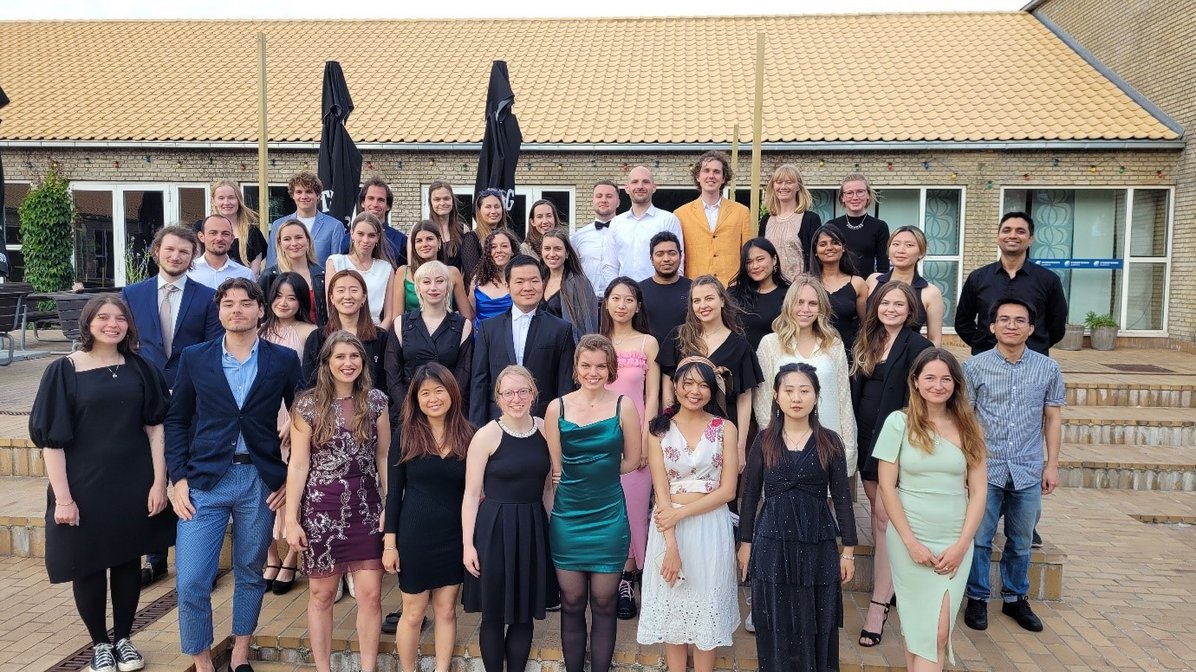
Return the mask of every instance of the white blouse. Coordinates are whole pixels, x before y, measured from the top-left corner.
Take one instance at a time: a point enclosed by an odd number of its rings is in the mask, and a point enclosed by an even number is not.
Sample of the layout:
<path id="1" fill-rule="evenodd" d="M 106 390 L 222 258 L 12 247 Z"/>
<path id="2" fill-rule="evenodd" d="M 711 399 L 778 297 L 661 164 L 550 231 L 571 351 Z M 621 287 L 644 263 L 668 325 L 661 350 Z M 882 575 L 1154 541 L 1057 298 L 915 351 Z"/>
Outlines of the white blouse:
<path id="1" fill-rule="evenodd" d="M 369 270 L 363 270 L 354 263 L 349 255 L 338 254 L 328 256 L 327 265 L 333 269 L 333 273 L 328 274 L 329 278 L 334 273 L 347 269 L 355 271 L 361 274 L 366 283 L 369 307 L 372 320 L 376 326 L 380 323 L 389 282 L 394 273 L 394 269 L 385 259 L 373 259 Z"/>

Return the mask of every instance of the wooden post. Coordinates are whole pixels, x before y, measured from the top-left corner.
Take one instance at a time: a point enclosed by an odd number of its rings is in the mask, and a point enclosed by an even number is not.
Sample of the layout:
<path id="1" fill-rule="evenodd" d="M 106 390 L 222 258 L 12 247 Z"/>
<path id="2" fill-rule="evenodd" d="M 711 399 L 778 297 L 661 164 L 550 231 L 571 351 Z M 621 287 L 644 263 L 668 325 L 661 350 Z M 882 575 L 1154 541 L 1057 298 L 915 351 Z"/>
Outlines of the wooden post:
<path id="1" fill-rule="evenodd" d="M 264 32 L 257 33 L 258 53 L 259 87 L 258 105 L 259 117 L 258 169 L 259 195 L 258 203 L 259 227 L 264 233 L 268 231 L 271 220 L 269 209 L 269 197 L 267 152 L 268 133 L 267 114 L 267 101 L 266 36 Z"/>
<path id="2" fill-rule="evenodd" d="M 735 202 L 736 190 L 736 181 L 735 177 L 738 173 L 739 135 L 739 124 L 733 125 L 733 134 L 731 148 L 731 157 L 732 177 L 728 184 L 729 192 L 729 198 Z"/>
<path id="3" fill-rule="evenodd" d="M 753 118 L 753 134 L 751 158 L 751 190 L 750 205 L 753 221 L 760 216 L 760 182 L 761 160 L 762 114 L 763 94 L 765 37 L 763 32 L 757 32 L 756 44 L 755 95 Z"/>

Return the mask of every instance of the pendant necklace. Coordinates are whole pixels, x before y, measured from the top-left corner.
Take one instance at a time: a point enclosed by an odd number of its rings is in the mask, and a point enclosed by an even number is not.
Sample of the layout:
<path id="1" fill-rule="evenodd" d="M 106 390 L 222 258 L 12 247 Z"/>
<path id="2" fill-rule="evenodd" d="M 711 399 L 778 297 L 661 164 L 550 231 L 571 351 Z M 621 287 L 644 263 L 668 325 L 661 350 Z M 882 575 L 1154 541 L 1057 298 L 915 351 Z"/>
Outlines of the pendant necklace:
<path id="1" fill-rule="evenodd" d="M 862 229 L 863 225 L 868 216 L 869 215 L 865 214 L 861 218 L 858 224 L 853 224 L 850 216 L 845 214 L 844 216 L 845 218 L 847 228 L 857 231 Z"/>

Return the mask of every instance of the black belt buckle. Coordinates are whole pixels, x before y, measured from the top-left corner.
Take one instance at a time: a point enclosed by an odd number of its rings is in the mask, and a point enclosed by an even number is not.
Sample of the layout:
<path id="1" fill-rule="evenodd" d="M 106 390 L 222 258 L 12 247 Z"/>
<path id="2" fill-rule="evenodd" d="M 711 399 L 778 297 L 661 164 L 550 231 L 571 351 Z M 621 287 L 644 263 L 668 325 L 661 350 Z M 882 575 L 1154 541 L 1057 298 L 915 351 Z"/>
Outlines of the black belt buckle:
<path id="1" fill-rule="evenodd" d="M 247 453 L 235 453 L 232 461 L 234 465 L 235 464 L 252 464 L 251 456 Z"/>

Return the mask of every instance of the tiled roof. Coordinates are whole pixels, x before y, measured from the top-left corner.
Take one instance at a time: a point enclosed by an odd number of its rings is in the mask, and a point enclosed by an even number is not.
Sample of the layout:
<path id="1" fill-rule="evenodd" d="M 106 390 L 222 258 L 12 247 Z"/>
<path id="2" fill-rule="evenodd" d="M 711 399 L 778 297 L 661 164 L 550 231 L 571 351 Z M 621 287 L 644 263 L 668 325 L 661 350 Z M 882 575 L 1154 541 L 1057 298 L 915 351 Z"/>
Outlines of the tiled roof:
<path id="1" fill-rule="evenodd" d="M 1026 12 L 756 17 L 460 21 L 188 21 L 0 22 L 0 83 L 13 102 L 1 112 L 0 138 L 27 140 L 120 140 L 257 141 L 256 32 L 267 33 L 270 140 L 318 142 L 323 61 L 340 60 L 356 106 L 348 128 L 358 142 L 477 142 L 481 139 L 486 85 L 491 59 L 507 59 L 525 143 L 727 142 L 736 123 L 750 139 L 756 31 L 767 34 L 763 135 L 765 141 L 986 141 L 1175 139 L 1177 135 L 1066 46 Z"/>

